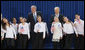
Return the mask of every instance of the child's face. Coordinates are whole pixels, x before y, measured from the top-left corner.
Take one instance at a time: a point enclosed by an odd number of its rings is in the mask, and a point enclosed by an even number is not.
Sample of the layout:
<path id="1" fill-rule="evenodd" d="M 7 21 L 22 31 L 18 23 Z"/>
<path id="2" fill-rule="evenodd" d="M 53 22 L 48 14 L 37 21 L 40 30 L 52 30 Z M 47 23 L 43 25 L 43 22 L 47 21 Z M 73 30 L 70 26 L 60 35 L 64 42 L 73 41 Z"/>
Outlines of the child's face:
<path id="1" fill-rule="evenodd" d="M 4 18 L 2 19 L 4 23 L 6 23 L 6 19 Z"/>
<path id="2" fill-rule="evenodd" d="M 69 20 L 68 19 L 67 17 L 64 17 L 64 20 L 65 22 Z"/>
<path id="3" fill-rule="evenodd" d="M 13 22 L 16 23 L 16 18 L 13 18 Z"/>
<path id="4" fill-rule="evenodd" d="M 8 21 L 9 20 L 5 19 L 5 22 L 8 23 Z"/>
<path id="5" fill-rule="evenodd" d="M 21 16 L 20 18 L 20 22 L 21 22 L 23 18 Z"/>
<path id="6" fill-rule="evenodd" d="M 38 19 L 38 22 L 41 22 L 41 17 L 38 17 L 37 21 Z"/>
<path id="7" fill-rule="evenodd" d="M 75 15 L 76 20 L 77 19 L 80 19 L 80 16 L 79 15 Z"/>
<path id="8" fill-rule="evenodd" d="M 24 18 L 22 18 L 21 20 L 22 24 L 24 22 Z"/>
<path id="9" fill-rule="evenodd" d="M 60 20 L 56 17 L 54 17 L 54 21 L 57 22 Z"/>

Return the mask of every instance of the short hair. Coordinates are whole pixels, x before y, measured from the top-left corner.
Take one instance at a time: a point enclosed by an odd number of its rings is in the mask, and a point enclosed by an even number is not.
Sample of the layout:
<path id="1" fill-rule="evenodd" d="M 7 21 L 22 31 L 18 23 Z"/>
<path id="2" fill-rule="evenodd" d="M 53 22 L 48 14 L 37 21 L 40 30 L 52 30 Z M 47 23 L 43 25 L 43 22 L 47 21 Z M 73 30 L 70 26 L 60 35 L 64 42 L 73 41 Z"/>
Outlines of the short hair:
<path id="1" fill-rule="evenodd" d="M 74 15 L 76 15 L 80 16 L 81 15 L 77 13 Z"/>
<path id="2" fill-rule="evenodd" d="M 34 5 L 32 5 L 31 8 L 34 7 L 37 9 L 38 8 Z"/>
<path id="3" fill-rule="evenodd" d="M 19 19 L 24 17 L 21 17 L 23 16 L 19 17 Z"/>
<path id="4" fill-rule="evenodd" d="M 38 14 L 37 19 L 40 17 L 43 18 L 39 15 Z"/>
<path id="5" fill-rule="evenodd" d="M 54 10 L 58 8 L 59 10 L 60 13 L 60 8 L 59 7 L 55 7 Z"/>

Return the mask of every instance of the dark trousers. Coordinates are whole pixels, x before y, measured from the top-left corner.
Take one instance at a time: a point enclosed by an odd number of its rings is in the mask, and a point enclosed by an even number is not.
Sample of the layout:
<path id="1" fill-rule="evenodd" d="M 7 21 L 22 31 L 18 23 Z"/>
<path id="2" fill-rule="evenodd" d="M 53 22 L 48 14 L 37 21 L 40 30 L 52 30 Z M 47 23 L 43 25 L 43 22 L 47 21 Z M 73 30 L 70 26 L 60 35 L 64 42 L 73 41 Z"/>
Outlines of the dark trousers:
<path id="1" fill-rule="evenodd" d="M 14 49 L 15 47 L 15 42 L 14 38 L 7 38 L 5 39 L 6 43 L 6 49 Z"/>
<path id="2" fill-rule="evenodd" d="M 65 48 L 63 49 L 71 49 L 72 45 L 72 41 L 74 36 L 74 34 L 66 34 L 65 41 Z"/>
<path id="3" fill-rule="evenodd" d="M 60 49 L 60 42 L 52 42 L 53 44 L 53 49 Z"/>
<path id="4" fill-rule="evenodd" d="M 19 40 L 18 41 L 20 50 L 21 49 L 27 49 L 28 45 L 28 35 L 20 34 L 19 35 Z"/>
<path id="5" fill-rule="evenodd" d="M 60 49 L 64 49 L 65 45 L 65 38 L 66 36 L 64 34 L 62 39 L 60 39 Z"/>
<path id="6" fill-rule="evenodd" d="M 75 43 L 75 49 L 84 49 L 84 36 L 80 35 L 79 34 L 77 38 L 76 36 Z"/>
<path id="7" fill-rule="evenodd" d="M 36 37 L 35 39 L 36 35 L 36 32 L 35 34 L 34 32 L 30 34 L 30 41 L 32 45 L 32 49 L 36 49 L 36 44 L 35 43 Z"/>
<path id="8" fill-rule="evenodd" d="M 15 34 L 17 35 L 17 39 L 15 41 L 15 48 L 18 48 L 19 43 L 18 45 L 19 34 Z"/>
<path id="9" fill-rule="evenodd" d="M 43 49 L 43 33 L 36 33 L 36 38 L 35 36 L 36 40 L 35 41 L 36 49 Z"/>
<path id="10" fill-rule="evenodd" d="M 4 33 L 4 39 L 2 40 L 1 47 L 2 49 L 6 49 L 7 48 L 6 44 L 6 40 L 5 39 L 6 33 Z"/>

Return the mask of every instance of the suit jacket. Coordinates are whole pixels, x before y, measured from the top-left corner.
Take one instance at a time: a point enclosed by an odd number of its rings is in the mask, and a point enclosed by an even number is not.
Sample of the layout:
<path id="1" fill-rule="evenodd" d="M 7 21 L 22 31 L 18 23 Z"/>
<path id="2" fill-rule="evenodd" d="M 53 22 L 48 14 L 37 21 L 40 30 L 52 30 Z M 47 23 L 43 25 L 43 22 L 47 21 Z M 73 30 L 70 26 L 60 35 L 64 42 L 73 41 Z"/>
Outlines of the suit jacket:
<path id="1" fill-rule="evenodd" d="M 64 22 L 63 19 L 63 15 L 59 14 L 59 17 L 58 17 L 61 24 L 65 23 Z M 51 15 L 51 25 L 54 20 L 55 15 Z"/>
<path id="2" fill-rule="evenodd" d="M 30 22 L 30 33 L 34 33 L 34 29 L 35 21 L 33 15 L 33 13 L 29 13 L 28 16 L 27 22 Z M 40 11 L 35 12 L 37 13 L 37 17 L 39 14 L 42 18 L 42 15 Z M 37 22 L 36 21 L 36 23 L 37 23 Z"/>

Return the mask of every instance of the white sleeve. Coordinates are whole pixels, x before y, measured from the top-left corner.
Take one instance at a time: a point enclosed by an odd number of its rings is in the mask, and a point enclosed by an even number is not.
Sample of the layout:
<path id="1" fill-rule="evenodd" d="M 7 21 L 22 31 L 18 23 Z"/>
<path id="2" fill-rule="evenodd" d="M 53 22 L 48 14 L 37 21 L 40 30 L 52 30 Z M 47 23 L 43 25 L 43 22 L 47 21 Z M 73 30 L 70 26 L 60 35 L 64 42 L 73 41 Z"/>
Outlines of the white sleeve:
<path id="1" fill-rule="evenodd" d="M 49 33 L 48 30 L 47 24 L 45 22 L 45 26 L 47 34 Z"/>
<path id="2" fill-rule="evenodd" d="M 30 38 L 30 24 L 29 22 L 27 27 L 28 35 L 29 40 Z"/>
<path id="3" fill-rule="evenodd" d="M 53 33 L 52 28 L 53 30 L 53 24 L 52 22 L 51 29 L 51 33 Z"/>
<path id="4" fill-rule="evenodd" d="M 6 33 L 6 30 L 5 30 L 1 28 L 1 32 Z"/>
<path id="5" fill-rule="evenodd" d="M 47 24 L 42 25 L 44 26 L 43 33 L 43 38 L 45 38 L 46 33 L 45 35 L 46 31 L 45 25 Z"/>
<path id="6" fill-rule="evenodd" d="M 77 35 L 78 33 L 75 27 L 73 27 L 74 30 Z"/>
<path id="7" fill-rule="evenodd" d="M 37 24 L 35 24 L 34 27 L 34 32 L 37 32 Z"/>
<path id="8" fill-rule="evenodd" d="M 3 39 L 4 37 L 4 33 L 6 33 L 6 29 L 5 31 L 1 26 L 1 35 Z"/>
<path id="9" fill-rule="evenodd" d="M 65 26 L 66 27 L 64 23 L 63 25 L 63 32 L 67 33 L 66 32 Z"/>
<path id="10" fill-rule="evenodd" d="M 84 20 L 82 23 L 84 29 Z"/>
<path id="11" fill-rule="evenodd" d="M 19 23 L 18 29 L 18 33 L 20 33 L 20 25 Z"/>
<path id="12" fill-rule="evenodd" d="M 62 26 L 60 22 L 60 24 L 61 33 L 60 37 L 64 36 L 62 34 Z"/>
<path id="13" fill-rule="evenodd" d="M 74 23 L 74 27 L 73 28 L 76 34 L 78 34 L 78 32 L 76 26 L 76 20 Z"/>
<path id="14" fill-rule="evenodd" d="M 16 39 L 17 36 L 16 35 L 16 32 L 14 28 L 12 26 L 12 30 Z"/>

